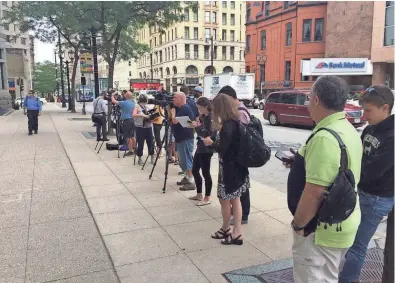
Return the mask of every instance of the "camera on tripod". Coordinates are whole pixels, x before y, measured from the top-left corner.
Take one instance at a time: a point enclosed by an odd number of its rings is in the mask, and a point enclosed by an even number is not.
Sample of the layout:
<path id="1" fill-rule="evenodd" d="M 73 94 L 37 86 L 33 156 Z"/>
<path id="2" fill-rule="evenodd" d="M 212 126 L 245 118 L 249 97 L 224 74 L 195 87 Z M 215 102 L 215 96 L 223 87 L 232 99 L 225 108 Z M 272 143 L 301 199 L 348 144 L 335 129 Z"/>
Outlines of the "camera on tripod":
<path id="1" fill-rule="evenodd" d="M 160 106 L 164 108 L 167 106 L 171 107 L 169 108 L 174 108 L 174 102 L 173 104 L 174 96 L 167 92 L 163 91 L 164 92 L 159 92 L 156 94 L 154 104 Z"/>
<path id="2" fill-rule="evenodd" d="M 160 114 L 156 109 L 152 109 L 150 110 L 143 110 L 143 112 L 144 114 L 149 116 L 148 120 L 152 121 L 159 117 L 160 115 Z"/>

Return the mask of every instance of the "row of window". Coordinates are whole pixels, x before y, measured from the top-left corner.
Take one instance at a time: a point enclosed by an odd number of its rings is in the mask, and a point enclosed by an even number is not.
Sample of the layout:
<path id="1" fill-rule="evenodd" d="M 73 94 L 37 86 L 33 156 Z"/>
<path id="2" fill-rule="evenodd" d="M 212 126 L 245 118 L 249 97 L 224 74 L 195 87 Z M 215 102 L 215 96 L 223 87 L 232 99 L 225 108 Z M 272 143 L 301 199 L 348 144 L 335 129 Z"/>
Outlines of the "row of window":
<path id="1" fill-rule="evenodd" d="M 203 38 L 207 39 L 211 38 L 211 34 L 215 40 L 216 38 L 217 40 L 217 29 L 215 29 L 205 28 L 205 37 Z M 190 32 L 190 27 L 184 27 L 184 38 L 187 39 L 191 39 Z M 194 40 L 198 40 L 199 38 L 199 29 L 198 27 L 194 27 L 193 30 L 193 38 Z M 221 40 L 223 41 L 227 41 L 228 37 L 227 36 L 228 31 L 226 29 L 222 29 L 222 35 Z M 235 32 L 234 30 L 230 30 L 230 35 L 229 40 L 232 42 L 236 41 L 235 40 Z"/>
<path id="2" fill-rule="evenodd" d="M 217 2 L 219 1 L 204 1 L 204 5 L 207 6 L 212 6 L 217 7 Z M 231 9 L 235 9 L 235 1 L 230 1 L 230 7 Z M 222 8 L 227 8 L 228 1 L 222 1 Z"/>
<path id="3" fill-rule="evenodd" d="M 142 57 L 138 62 L 138 66 L 141 67 L 150 66 L 151 64 L 151 57 L 149 56 L 152 56 L 152 64 L 156 65 L 154 64 L 170 61 L 177 59 L 177 47 L 176 45 L 163 49 L 165 50 L 158 51 L 151 55 L 146 54 L 148 55 Z"/>
<path id="4" fill-rule="evenodd" d="M 205 11 L 205 23 L 217 23 L 217 12 L 215 12 Z M 222 25 L 227 25 L 228 23 L 228 17 L 227 13 L 222 13 Z M 234 26 L 236 24 L 235 21 L 235 14 L 230 14 L 230 25 Z M 196 23 L 197 21 L 196 19 L 196 21 L 194 20 Z"/>
<path id="5" fill-rule="evenodd" d="M 185 59 L 200 59 L 199 56 L 199 45 L 193 45 L 193 54 L 188 43 L 185 46 Z M 230 52 L 230 56 L 228 58 L 227 53 L 228 47 L 224 46 L 222 46 L 222 55 L 221 59 L 224 60 L 235 60 L 235 47 L 231 47 L 229 48 Z M 202 57 L 206 60 L 211 59 L 210 52 L 210 46 L 204 46 L 204 57 Z M 216 60 L 218 59 L 218 46 L 214 46 L 213 55 L 213 59 Z M 240 51 L 238 60 L 242 60 L 243 51 Z"/>
<path id="6" fill-rule="evenodd" d="M 304 19 L 303 21 L 302 42 L 310 42 L 312 38 L 312 19 Z M 314 30 L 314 41 L 323 41 L 324 19 L 320 18 L 314 20 L 315 25 Z M 292 22 L 286 24 L 286 39 L 285 43 L 287 47 L 292 45 Z M 265 50 L 266 48 L 267 39 L 266 30 L 262 30 L 260 33 L 260 50 Z M 247 34 L 246 43 L 246 51 L 249 52 L 251 51 L 251 36 Z"/>
<path id="7" fill-rule="evenodd" d="M 285 73 L 284 80 L 287 81 L 291 81 L 291 61 L 286 61 L 285 64 Z M 265 72 L 266 70 L 265 65 L 260 65 L 260 81 L 264 82 L 265 80 Z M 246 66 L 246 73 L 249 73 L 257 71 L 255 70 L 251 70 L 251 68 L 250 66 Z"/>
<path id="8" fill-rule="evenodd" d="M 6 35 L 5 37 L 5 41 L 9 43 L 16 43 L 16 39 L 15 39 L 11 36 L 10 35 Z M 27 43 L 27 39 L 22 37 L 21 39 L 20 37 L 20 42 L 22 45 L 26 45 Z"/>

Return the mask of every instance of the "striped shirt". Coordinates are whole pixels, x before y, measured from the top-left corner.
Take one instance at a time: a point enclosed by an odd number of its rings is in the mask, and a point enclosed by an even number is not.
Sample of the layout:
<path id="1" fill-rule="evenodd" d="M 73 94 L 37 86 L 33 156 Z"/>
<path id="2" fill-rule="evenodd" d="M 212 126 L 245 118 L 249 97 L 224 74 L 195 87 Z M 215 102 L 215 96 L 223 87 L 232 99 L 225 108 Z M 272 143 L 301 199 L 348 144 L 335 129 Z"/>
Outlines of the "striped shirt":
<path id="1" fill-rule="evenodd" d="M 106 100 L 105 100 L 100 97 L 98 97 L 93 101 L 93 105 L 94 113 L 98 114 L 103 113 L 107 114 L 108 109 L 107 106 Z"/>

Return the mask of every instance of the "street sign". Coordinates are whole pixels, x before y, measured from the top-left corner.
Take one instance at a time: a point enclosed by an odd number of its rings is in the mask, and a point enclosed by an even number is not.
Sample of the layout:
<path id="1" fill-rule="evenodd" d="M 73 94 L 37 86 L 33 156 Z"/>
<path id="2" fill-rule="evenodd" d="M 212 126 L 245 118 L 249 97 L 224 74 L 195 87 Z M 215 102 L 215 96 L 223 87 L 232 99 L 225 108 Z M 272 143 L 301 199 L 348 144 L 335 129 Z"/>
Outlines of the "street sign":
<path id="1" fill-rule="evenodd" d="M 82 53 L 80 56 L 80 72 L 83 73 L 93 73 L 93 57 L 91 53 Z"/>

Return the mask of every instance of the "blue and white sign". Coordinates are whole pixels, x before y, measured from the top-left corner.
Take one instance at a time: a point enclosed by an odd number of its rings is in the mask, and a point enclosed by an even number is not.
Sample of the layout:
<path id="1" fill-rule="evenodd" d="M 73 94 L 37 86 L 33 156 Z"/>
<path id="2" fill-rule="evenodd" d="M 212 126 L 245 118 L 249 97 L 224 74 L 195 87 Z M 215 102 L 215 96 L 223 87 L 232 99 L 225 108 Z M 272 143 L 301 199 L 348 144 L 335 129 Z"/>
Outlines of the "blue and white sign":
<path id="1" fill-rule="evenodd" d="M 310 75 L 337 74 L 349 74 L 351 75 L 356 74 L 367 75 L 371 74 L 372 70 L 371 61 L 367 58 L 312 58 L 310 61 Z"/>

